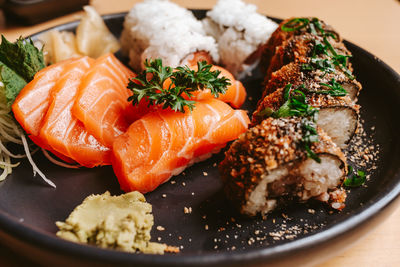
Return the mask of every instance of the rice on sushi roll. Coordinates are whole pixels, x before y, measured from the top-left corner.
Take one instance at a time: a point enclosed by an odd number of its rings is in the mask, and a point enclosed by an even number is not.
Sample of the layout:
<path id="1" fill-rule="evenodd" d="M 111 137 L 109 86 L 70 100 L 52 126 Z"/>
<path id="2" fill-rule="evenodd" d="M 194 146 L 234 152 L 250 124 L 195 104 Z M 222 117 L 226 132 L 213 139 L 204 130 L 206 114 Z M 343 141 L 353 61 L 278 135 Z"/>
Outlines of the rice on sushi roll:
<path id="1" fill-rule="evenodd" d="M 340 210 L 345 206 L 346 193 L 341 187 L 342 181 L 346 178 L 347 168 L 345 156 L 326 133 L 317 127 L 319 142 L 314 142 L 310 149 L 320 158 L 320 163 L 313 159 L 308 157 L 306 152 L 300 145 L 303 137 L 302 128 L 302 119 L 297 117 L 276 119 L 270 117 L 258 125 L 250 129 L 236 140 L 225 154 L 225 158 L 218 167 L 224 184 L 224 190 L 227 196 L 244 215 L 254 216 L 260 213 L 264 215 L 276 208 L 279 203 L 288 200 L 306 201 L 312 198 L 328 203 L 332 208 Z"/>
<path id="2" fill-rule="evenodd" d="M 217 45 L 213 37 L 207 36 L 201 22 L 195 18 L 191 11 L 165 0 L 146 0 L 135 5 L 129 12 L 125 18 L 124 27 L 121 36 L 122 53 L 130 57 L 129 65 L 136 70 L 143 69 L 143 63 L 145 59 L 153 58 L 151 59 L 161 58 L 164 64 L 173 67 L 184 65 L 189 61 L 193 59 L 193 55 L 197 52 L 203 52 L 199 54 L 200 60 L 206 59 L 211 63 L 210 61 L 218 62 L 219 58 Z"/>
<path id="3" fill-rule="evenodd" d="M 207 12 L 207 16 L 203 21 L 206 32 L 217 40 L 220 57 L 220 63 L 236 76 L 240 77 L 246 75 L 258 62 L 259 56 L 257 56 L 257 51 L 268 39 L 277 27 L 277 24 L 263 15 L 257 13 L 255 5 L 245 3 L 240 0 L 219 0 L 212 10 Z"/>

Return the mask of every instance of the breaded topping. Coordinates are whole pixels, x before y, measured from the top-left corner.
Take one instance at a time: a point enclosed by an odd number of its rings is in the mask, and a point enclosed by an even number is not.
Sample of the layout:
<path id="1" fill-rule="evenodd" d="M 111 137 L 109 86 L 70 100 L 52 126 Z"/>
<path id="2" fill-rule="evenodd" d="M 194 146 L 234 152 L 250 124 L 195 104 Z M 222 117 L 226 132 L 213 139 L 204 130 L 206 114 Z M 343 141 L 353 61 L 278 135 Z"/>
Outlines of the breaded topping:
<path id="1" fill-rule="evenodd" d="M 298 30 L 292 31 L 286 31 L 282 30 L 282 26 L 294 19 L 295 18 L 289 18 L 289 19 L 282 21 L 278 27 L 278 29 L 273 33 L 268 41 L 262 48 L 261 67 L 266 69 L 268 66 L 271 59 L 275 52 L 276 47 L 280 46 L 282 43 L 284 41 L 295 35 L 302 35 L 307 32 L 307 27 Z M 325 32 L 330 33 L 334 36 L 339 43 L 341 39 L 338 33 L 330 26 L 323 22 L 324 21 L 319 20 L 320 23 Z M 307 19 L 311 20 L 314 18 L 309 18 Z"/>
<path id="2" fill-rule="evenodd" d="M 302 122 L 301 118 L 291 117 L 293 118 L 281 118 L 277 119 L 269 118 L 263 121 L 243 134 L 232 144 L 230 148 L 225 154 L 225 158 L 219 166 L 220 172 L 225 185 L 225 190 L 228 197 L 237 205 L 241 207 L 245 204 L 250 194 L 260 182 L 262 175 L 267 175 L 272 171 L 285 164 L 298 162 L 307 159 L 307 153 L 300 145 L 303 137 L 302 128 Z M 319 142 L 314 142 L 310 148 L 315 154 L 330 154 L 335 156 L 343 162 L 344 168 L 346 160 L 342 152 L 322 130 L 318 128 Z"/>
<path id="3" fill-rule="evenodd" d="M 280 88 L 286 86 L 289 82 L 295 86 L 304 85 L 308 90 L 317 92 L 328 89 L 321 83 L 329 84 L 334 79 L 338 84 L 351 86 L 351 93 L 347 89 L 350 98 L 355 99 L 362 87 L 358 81 L 349 79 L 349 78 L 344 72 L 337 68 L 334 72 L 325 72 L 318 69 L 310 70 L 304 70 L 303 64 L 299 62 L 291 62 L 271 74 L 270 78 L 266 84 L 264 89 L 262 98 Z M 310 62 L 311 58 L 305 58 L 305 63 Z"/>
<path id="4" fill-rule="evenodd" d="M 276 47 L 273 55 L 269 63 L 265 78 L 265 84 L 269 80 L 272 73 L 273 72 L 279 69 L 283 66 L 291 62 L 302 63 L 309 63 L 309 57 L 315 57 L 321 59 L 329 59 L 330 57 L 324 53 L 321 54 L 317 52 L 317 45 L 325 43 L 323 37 L 314 35 L 310 33 L 305 32 L 300 35 L 294 35 L 287 39 L 282 42 L 282 44 Z M 332 45 L 339 55 L 351 56 L 351 54 L 342 42 L 339 42 L 330 36 L 326 38 Z M 348 60 L 347 67 L 352 70 L 351 64 Z"/>
<path id="5" fill-rule="evenodd" d="M 348 95 L 341 97 L 333 96 L 325 94 L 319 94 L 315 87 L 314 90 L 306 90 L 303 88 L 297 88 L 303 92 L 307 95 L 307 100 L 308 104 L 314 107 L 319 108 L 344 108 L 353 109 L 357 115 L 359 112 L 359 105 L 355 104 Z M 278 110 L 285 102 L 284 96 L 285 88 L 281 87 L 265 97 L 263 100 L 258 103 L 256 111 L 253 113 L 252 120 L 253 125 L 257 124 L 267 117 L 263 113 L 264 110 L 268 108 L 274 111 Z M 319 90 L 327 90 L 320 86 Z"/>

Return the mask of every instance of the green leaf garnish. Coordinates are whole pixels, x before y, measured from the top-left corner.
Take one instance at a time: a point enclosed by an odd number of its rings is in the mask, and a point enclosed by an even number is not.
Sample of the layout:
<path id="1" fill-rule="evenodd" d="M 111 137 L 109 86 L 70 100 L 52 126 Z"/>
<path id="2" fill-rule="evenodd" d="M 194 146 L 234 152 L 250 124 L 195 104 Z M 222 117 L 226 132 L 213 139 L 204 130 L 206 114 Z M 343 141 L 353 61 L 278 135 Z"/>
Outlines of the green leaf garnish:
<path id="1" fill-rule="evenodd" d="M 43 52 L 37 49 L 34 45 L 31 39 L 27 40 L 27 39 L 20 38 L 14 43 L 9 42 L 2 34 L 2 40 L 0 46 L 0 61 L 11 69 L 13 70 L 27 82 L 31 81 L 36 73 L 40 70 L 45 67 Z"/>
<path id="2" fill-rule="evenodd" d="M 275 118 L 296 116 L 299 117 L 303 117 L 301 121 L 302 139 L 299 144 L 306 152 L 307 156 L 311 158 L 320 163 L 321 161 L 317 154 L 311 150 L 312 143 L 319 141 L 318 134 L 316 127 L 316 122 L 318 118 L 319 109 L 311 106 L 307 104 L 307 96 L 300 90 L 307 90 L 303 84 L 294 89 L 292 84 L 287 84 L 284 89 L 284 94 L 283 94 L 285 102 L 281 106 L 278 110 L 274 112 L 269 108 L 267 108 L 260 112 L 260 116 L 270 116 Z"/>
<path id="3" fill-rule="evenodd" d="M 309 63 L 303 64 L 302 63 L 301 70 L 304 71 L 311 71 L 315 69 L 318 69 L 325 72 L 326 73 L 330 73 L 335 72 L 335 66 L 332 62 L 332 61 L 328 59 L 314 58 L 310 58 L 310 59 Z"/>
<path id="4" fill-rule="evenodd" d="M 3 85 L 0 89 L 0 95 L 3 95 L 3 101 L 5 100 L 7 104 L 8 107 L 11 108 L 11 106 L 17 96 L 21 90 L 26 84 L 25 80 L 22 78 L 11 69 L 7 66 L 0 62 L 0 81 Z"/>
<path id="5" fill-rule="evenodd" d="M 26 84 L 31 81 L 36 73 L 41 69 L 45 67 L 42 51 L 39 51 L 33 44 L 32 40 L 25 40 L 20 38 L 14 43 L 9 42 L 2 34 L 1 38 L 0 51 L 0 81 L 2 85 L 0 88 L 1 101 L 5 101 L 8 107 L 10 107 L 19 93 Z"/>
<path id="6" fill-rule="evenodd" d="M 306 152 L 308 157 L 314 159 L 316 162 L 321 163 L 321 160 L 315 152 L 311 150 L 312 143 L 320 141 L 319 140 L 318 133 L 316 127 L 316 121 L 313 119 L 309 119 L 311 118 L 304 117 L 302 120 L 302 125 L 301 123 L 303 137 L 301 142 L 300 143 L 300 144 Z"/>
<path id="7" fill-rule="evenodd" d="M 306 27 L 310 24 L 310 20 L 306 18 L 294 18 L 289 21 L 281 26 L 281 28 L 283 31 L 290 32 L 298 30 Z"/>
<path id="8" fill-rule="evenodd" d="M 185 106 L 191 110 L 194 108 L 195 102 L 190 100 L 193 96 L 193 92 L 199 90 L 210 89 L 211 94 L 216 97 L 220 94 L 224 94 L 230 82 L 226 77 L 218 77 L 221 72 L 217 70 L 211 71 L 212 65 L 208 65 L 206 61 L 197 63 L 198 70 L 194 71 L 187 66 L 182 67 L 178 67 L 174 69 L 168 66 L 163 66 L 161 58 L 154 60 L 145 60 L 145 70 L 136 77 L 131 79 L 128 85 L 128 89 L 132 90 L 133 95 L 127 99 L 134 105 L 138 104 L 144 97 L 149 103 L 149 105 L 161 105 L 163 109 L 170 108 L 175 111 L 185 113 Z M 171 82 L 167 88 L 164 88 L 164 82 L 169 78 Z"/>
<path id="9" fill-rule="evenodd" d="M 329 83 L 329 84 L 324 83 L 320 83 L 320 85 L 324 86 L 329 88 L 331 90 L 328 90 L 316 91 L 317 94 L 325 94 L 333 96 L 343 96 L 347 95 L 347 92 L 333 77 Z"/>
<path id="10" fill-rule="evenodd" d="M 292 84 L 287 84 L 284 89 L 284 99 L 285 101 L 278 110 L 272 113 L 271 116 L 275 118 L 295 116 L 300 117 L 312 117 L 314 120 L 318 113 L 318 109 L 311 106 L 307 104 L 305 94 L 301 91 L 306 89 L 303 84 L 294 89 Z"/>
<path id="11" fill-rule="evenodd" d="M 324 30 L 320 21 L 318 18 L 312 18 L 311 20 L 307 18 L 294 18 L 289 21 L 281 26 L 281 29 L 286 32 L 291 32 L 305 28 L 309 32 L 314 35 L 318 35 L 323 37 L 323 44 L 319 40 L 315 40 L 315 44 L 312 53 L 311 58 L 314 59 L 319 55 L 325 54 L 331 58 L 331 60 L 325 59 L 320 61 L 326 61 L 324 62 L 316 62 L 304 65 L 302 65 L 302 70 L 310 71 L 313 68 L 311 67 L 322 70 L 326 72 L 335 72 L 335 66 L 339 67 L 346 75 L 349 79 L 353 80 L 355 78 L 351 71 L 347 67 L 348 61 L 347 59 L 352 56 L 338 54 L 334 47 L 331 44 L 328 39 L 329 36 L 337 41 L 337 37 L 332 33 Z"/>
<path id="12" fill-rule="evenodd" d="M 353 171 L 353 170 L 352 166 L 349 166 L 348 169 L 348 177 L 344 180 L 343 185 L 347 187 L 358 187 L 362 185 L 366 182 L 366 175 L 364 171 L 359 170 L 358 169 L 356 175 Z"/>

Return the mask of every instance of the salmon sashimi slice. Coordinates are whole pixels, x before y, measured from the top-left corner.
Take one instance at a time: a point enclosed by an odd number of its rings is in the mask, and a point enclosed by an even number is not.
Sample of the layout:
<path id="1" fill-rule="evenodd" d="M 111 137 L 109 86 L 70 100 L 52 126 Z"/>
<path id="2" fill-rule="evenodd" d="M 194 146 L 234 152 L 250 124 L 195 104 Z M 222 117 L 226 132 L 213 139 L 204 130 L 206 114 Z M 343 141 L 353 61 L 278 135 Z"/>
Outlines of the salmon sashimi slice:
<path id="1" fill-rule="evenodd" d="M 77 118 L 72 115 L 72 107 L 75 101 L 75 98 L 83 77 L 93 64 L 95 60 L 88 57 L 82 57 L 67 66 L 63 75 L 58 80 L 50 92 L 51 103 L 43 122 L 40 132 L 39 137 L 42 141 L 47 143 L 54 150 L 74 160 L 81 165 L 87 167 L 93 167 L 101 165 L 106 165 L 110 164 L 111 151 L 108 147 L 104 146 L 93 136 L 89 134 L 82 123 Z"/>
<path id="2" fill-rule="evenodd" d="M 83 78 L 78 91 L 75 102 L 72 109 L 72 114 L 81 121 L 87 130 L 102 144 L 111 148 L 114 139 L 125 131 L 133 120 L 134 115 L 132 106 L 127 100 L 130 95 L 130 91 L 126 88 L 130 77 L 134 77 L 134 73 L 127 68 L 112 54 L 106 54 L 96 60 L 92 67 Z"/>
<path id="3" fill-rule="evenodd" d="M 116 138 L 113 147 L 112 165 L 121 187 L 125 192 L 137 190 L 143 193 L 152 191 L 171 177 L 178 174 L 191 164 L 200 160 L 204 160 L 224 147 L 226 143 L 237 138 L 242 133 L 246 131 L 250 121 L 245 111 L 232 109 L 228 104 L 216 99 L 210 99 L 197 102 L 192 112 L 188 111 L 184 113 L 168 110 L 156 110 L 147 114 L 129 126 L 127 132 Z"/>
<path id="4" fill-rule="evenodd" d="M 45 68 L 36 73 L 33 80 L 24 87 L 18 95 L 12 106 L 12 110 L 16 119 L 27 133 L 35 136 L 39 136 L 40 127 L 49 105 L 50 91 L 67 66 L 76 60 L 74 58 L 69 60 L 63 61 Z"/>
<path id="5" fill-rule="evenodd" d="M 204 61 L 205 61 L 209 64 L 212 64 L 213 62 L 211 55 L 206 51 L 197 51 L 195 52 L 190 54 L 182 60 L 181 61 L 180 65 L 197 65 L 197 62 Z"/>

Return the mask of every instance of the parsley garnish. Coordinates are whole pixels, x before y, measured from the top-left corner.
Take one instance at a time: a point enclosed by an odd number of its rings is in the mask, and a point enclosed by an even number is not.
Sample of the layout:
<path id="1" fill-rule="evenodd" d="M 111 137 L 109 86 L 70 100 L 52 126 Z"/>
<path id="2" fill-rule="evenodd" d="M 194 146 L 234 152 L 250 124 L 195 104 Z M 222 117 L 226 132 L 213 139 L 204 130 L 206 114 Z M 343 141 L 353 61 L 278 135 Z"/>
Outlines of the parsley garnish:
<path id="1" fill-rule="evenodd" d="M 359 170 L 358 169 L 356 175 L 353 171 L 353 167 L 352 166 L 348 166 L 348 178 L 345 179 L 343 183 L 344 186 L 349 187 L 358 187 L 362 185 L 366 182 L 366 175 L 364 171 Z"/>
<path id="2" fill-rule="evenodd" d="M 175 111 L 185 113 L 185 106 L 191 110 L 194 108 L 195 102 L 190 100 L 193 96 L 193 92 L 199 90 L 210 89 L 212 95 L 216 97 L 220 94 L 224 94 L 228 85 L 230 85 L 229 79 L 225 77 L 218 77 L 221 73 L 219 70 L 211 71 L 212 65 L 207 64 L 205 61 L 197 63 L 198 70 L 194 71 L 187 66 L 174 68 L 167 66 L 163 66 L 161 59 L 145 60 L 145 70 L 136 77 L 131 79 L 128 85 L 128 89 L 132 90 L 133 95 L 128 98 L 128 101 L 132 101 L 133 105 L 138 104 L 144 97 L 149 103 L 149 105 L 162 105 L 162 109 L 170 108 Z M 169 78 L 171 82 L 165 89 L 165 83 Z"/>

